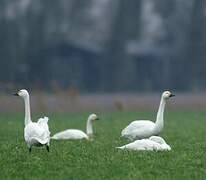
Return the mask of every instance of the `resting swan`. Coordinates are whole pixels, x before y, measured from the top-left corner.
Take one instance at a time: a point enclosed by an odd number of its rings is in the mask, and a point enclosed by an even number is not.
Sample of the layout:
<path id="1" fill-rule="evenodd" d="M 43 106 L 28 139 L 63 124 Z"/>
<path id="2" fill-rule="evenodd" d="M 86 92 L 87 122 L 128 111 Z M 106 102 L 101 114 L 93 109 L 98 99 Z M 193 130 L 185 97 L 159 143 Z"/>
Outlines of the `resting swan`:
<path id="1" fill-rule="evenodd" d="M 171 93 L 172 92 L 166 91 L 162 93 L 161 101 L 160 102 L 159 109 L 157 114 L 156 121 L 155 123 L 151 121 L 147 120 L 138 120 L 134 121 L 128 125 L 125 129 L 122 130 L 121 135 L 121 136 L 126 138 L 130 140 L 134 140 L 139 139 L 148 138 L 153 135 L 159 135 L 159 134 L 162 130 L 164 125 L 164 121 L 163 118 L 166 101 L 171 97 L 176 96 Z"/>
<path id="2" fill-rule="evenodd" d="M 129 150 L 144 151 L 170 151 L 171 149 L 171 147 L 166 143 L 164 139 L 158 136 L 152 136 L 148 139 L 145 139 L 137 140 L 133 142 L 123 146 L 119 147 L 116 148 L 124 150 L 128 150 L 127 149 Z"/>
<path id="3" fill-rule="evenodd" d="M 51 137 L 51 139 L 60 140 L 73 139 L 77 140 L 75 139 L 85 139 L 89 140 L 89 139 L 93 134 L 93 130 L 92 125 L 94 121 L 99 119 L 96 114 L 91 114 L 88 118 L 86 128 L 86 133 L 83 132 L 83 131 L 75 129 L 68 129 L 64 131 L 60 131 L 62 132 L 57 133 Z"/>
<path id="4" fill-rule="evenodd" d="M 29 93 L 27 92 L 28 91 L 23 89 L 14 94 L 14 95 L 22 97 L 24 101 L 25 105 L 25 119 L 24 137 L 30 152 L 31 152 L 32 146 L 41 146 L 45 145 L 48 152 L 49 152 L 50 134 L 49 128 L 48 125 L 48 117 L 41 118 L 36 122 L 32 122 L 31 117 L 30 110 L 30 106 Z"/>

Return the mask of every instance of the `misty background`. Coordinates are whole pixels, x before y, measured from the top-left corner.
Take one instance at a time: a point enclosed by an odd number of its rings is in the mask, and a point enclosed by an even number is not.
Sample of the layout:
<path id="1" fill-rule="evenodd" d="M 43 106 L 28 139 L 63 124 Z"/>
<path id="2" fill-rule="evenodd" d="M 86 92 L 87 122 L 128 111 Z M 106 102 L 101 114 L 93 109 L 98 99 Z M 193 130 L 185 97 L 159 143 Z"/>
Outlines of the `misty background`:
<path id="1" fill-rule="evenodd" d="M 87 97 L 83 101 L 94 102 L 92 108 L 97 107 L 99 102 L 106 102 L 112 99 L 117 109 L 124 109 L 124 101 L 134 102 L 130 107 L 137 107 L 134 97 L 130 97 L 129 93 L 159 93 L 155 101 L 159 101 L 159 95 L 163 90 L 168 89 L 179 92 L 195 93 L 204 92 L 206 88 L 206 1 L 202 0 L 91 0 L 61 0 L 55 1 L 43 0 L 0 0 L 0 91 L 5 92 L 20 88 L 26 88 L 30 90 L 40 90 L 46 92 L 65 92 L 61 100 L 65 100 L 65 94 L 69 96 L 71 103 L 66 110 L 74 108 L 74 102 L 79 94 L 92 94 L 92 100 Z M 121 95 L 102 97 L 93 94 L 105 94 L 128 93 L 125 101 Z M 55 100 L 48 100 L 41 105 L 47 107 L 54 102 L 59 102 L 60 97 Z M 193 100 L 198 105 L 202 103 L 200 95 Z M 103 107 L 110 109 L 107 102 Z M 182 101 L 188 103 L 183 96 Z M 42 100 L 45 96 L 37 97 Z M 83 105 L 82 101 L 78 103 Z"/>

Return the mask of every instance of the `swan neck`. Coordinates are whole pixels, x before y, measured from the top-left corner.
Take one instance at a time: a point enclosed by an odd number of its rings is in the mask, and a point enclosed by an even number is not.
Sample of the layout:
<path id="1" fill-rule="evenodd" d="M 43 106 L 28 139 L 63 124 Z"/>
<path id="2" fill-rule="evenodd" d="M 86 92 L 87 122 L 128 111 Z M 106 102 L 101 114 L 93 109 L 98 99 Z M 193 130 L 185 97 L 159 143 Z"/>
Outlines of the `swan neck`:
<path id="1" fill-rule="evenodd" d="M 31 122 L 31 118 L 30 107 L 30 102 L 29 95 L 25 97 L 24 96 L 25 110 L 25 126 Z"/>
<path id="2" fill-rule="evenodd" d="M 92 135 L 93 134 L 92 121 L 89 117 L 87 121 L 86 131 L 87 135 Z"/>
<path id="3" fill-rule="evenodd" d="M 158 130 L 161 130 L 163 128 L 164 124 L 164 112 L 166 101 L 162 96 L 160 103 L 156 119 L 156 126 Z"/>

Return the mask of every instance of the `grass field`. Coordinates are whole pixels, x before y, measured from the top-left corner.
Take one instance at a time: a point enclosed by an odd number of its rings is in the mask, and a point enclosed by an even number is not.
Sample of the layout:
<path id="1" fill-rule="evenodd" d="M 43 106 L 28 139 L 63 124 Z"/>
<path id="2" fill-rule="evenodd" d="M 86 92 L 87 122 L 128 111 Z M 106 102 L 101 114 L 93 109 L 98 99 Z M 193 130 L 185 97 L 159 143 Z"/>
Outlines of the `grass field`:
<path id="1" fill-rule="evenodd" d="M 94 127 L 95 131 L 95 141 L 91 142 L 83 141 L 51 141 L 50 153 L 46 152 L 45 148 L 33 148 L 32 152 L 30 155 L 23 139 L 23 115 L 0 115 L 0 179 L 58 179 L 83 180 L 88 179 L 92 180 L 103 179 L 107 180 L 132 179 L 158 179 L 162 180 L 169 179 L 206 179 L 206 112 L 189 111 L 181 112 L 176 111 L 174 112 L 168 111 L 165 115 L 165 128 L 163 133 L 161 134 L 172 147 L 172 151 L 168 152 L 123 152 L 114 148 L 128 142 L 120 137 L 120 131 L 132 120 L 144 118 L 150 119 L 154 119 L 156 113 L 150 112 L 141 112 L 137 113 L 131 112 L 124 112 L 99 114 L 101 120 L 95 123 Z M 81 114 L 49 115 L 50 119 L 49 123 L 52 134 L 70 127 L 84 130 L 88 113 Z M 40 116 L 35 115 L 33 118 L 34 119 Z"/>

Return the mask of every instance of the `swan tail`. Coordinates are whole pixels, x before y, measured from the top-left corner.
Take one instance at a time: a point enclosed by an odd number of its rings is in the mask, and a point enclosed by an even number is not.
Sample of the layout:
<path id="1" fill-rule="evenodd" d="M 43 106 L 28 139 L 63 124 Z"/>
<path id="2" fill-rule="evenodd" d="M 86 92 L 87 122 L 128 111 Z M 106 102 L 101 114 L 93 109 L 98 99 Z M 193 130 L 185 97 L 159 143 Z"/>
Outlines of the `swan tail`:
<path id="1" fill-rule="evenodd" d="M 69 139 L 63 136 L 62 135 L 62 134 L 57 133 L 55 134 L 51 137 L 49 138 L 54 140 L 58 140 Z"/>
<path id="2" fill-rule="evenodd" d="M 116 147 L 116 149 L 124 149 L 125 147 L 126 146 L 122 146 L 120 147 Z"/>
<path id="3" fill-rule="evenodd" d="M 58 137 L 54 135 L 49 139 L 59 140 L 58 139 Z"/>
<path id="4" fill-rule="evenodd" d="M 49 138 L 43 139 L 45 140 L 35 137 L 34 137 L 30 139 L 31 144 L 39 144 L 44 145 L 49 144 Z"/>
<path id="5" fill-rule="evenodd" d="M 121 137 L 124 137 L 125 135 L 125 131 L 127 130 L 123 129 L 121 132 Z"/>

